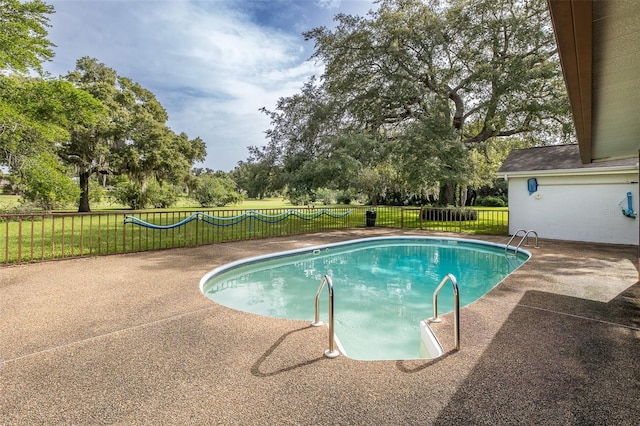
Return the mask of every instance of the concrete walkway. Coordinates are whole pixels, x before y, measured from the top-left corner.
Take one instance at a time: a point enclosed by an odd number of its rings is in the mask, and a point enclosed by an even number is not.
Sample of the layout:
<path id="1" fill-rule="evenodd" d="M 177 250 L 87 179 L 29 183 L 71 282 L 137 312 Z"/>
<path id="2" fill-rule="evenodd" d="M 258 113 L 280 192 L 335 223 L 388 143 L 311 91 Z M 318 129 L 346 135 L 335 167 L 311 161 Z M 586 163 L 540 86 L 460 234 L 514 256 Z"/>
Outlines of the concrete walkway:
<path id="1" fill-rule="evenodd" d="M 328 329 L 311 327 L 305 322 L 267 318 L 223 308 L 202 295 L 197 287 L 201 277 L 216 266 L 244 257 L 372 235 L 401 235 L 399 230 L 362 229 L 356 230 L 124 255 L 52 262 L 0 268 L 0 425 L 100 425 L 104 424 L 201 425 L 523 425 L 637 425 L 640 421 L 640 286 L 638 279 L 636 247 L 541 241 L 531 260 L 482 299 L 461 310 L 462 349 L 454 352 L 447 317 L 438 333 L 447 353 L 432 361 L 356 361 L 343 356 L 333 359 L 324 358 Z M 484 238 L 505 243 L 506 238 Z"/>

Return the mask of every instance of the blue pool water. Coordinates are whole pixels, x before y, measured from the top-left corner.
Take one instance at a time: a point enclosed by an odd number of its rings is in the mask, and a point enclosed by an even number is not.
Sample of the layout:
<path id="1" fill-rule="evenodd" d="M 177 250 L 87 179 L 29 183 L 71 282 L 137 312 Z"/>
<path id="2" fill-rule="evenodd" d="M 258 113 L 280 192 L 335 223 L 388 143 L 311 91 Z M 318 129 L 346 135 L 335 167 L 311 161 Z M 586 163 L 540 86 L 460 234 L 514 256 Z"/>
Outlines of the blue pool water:
<path id="1" fill-rule="evenodd" d="M 315 294 L 324 275 L 331 276 L 334 287 L 335 334 L 343 354 L 355 359 L 369 360 L 421 358 L 419 322 L 433 314 L 432 300 L 433 292 L 445 275 L 451 272 L 458 280 L 461 307 L 479 299 L 529 258 L 529 254 L 523 250 L 516 255 L 505 255 L 504 246 L 472 240 L 432 238 L 428 237 L 380 237 L 353 241 L 247 259 L 226 265 L 207 274 L 200 282 L 202 292 L 211 299 L 227 307 L 267 316 L 312 321 L 314 317 Z M 440 315 L 453 310 L 453 293 L 449 284 L 439 293 L 438 306 Z M 325 291 L 321 299 L 321 320 L 327 321 L 327 296 Z"/>

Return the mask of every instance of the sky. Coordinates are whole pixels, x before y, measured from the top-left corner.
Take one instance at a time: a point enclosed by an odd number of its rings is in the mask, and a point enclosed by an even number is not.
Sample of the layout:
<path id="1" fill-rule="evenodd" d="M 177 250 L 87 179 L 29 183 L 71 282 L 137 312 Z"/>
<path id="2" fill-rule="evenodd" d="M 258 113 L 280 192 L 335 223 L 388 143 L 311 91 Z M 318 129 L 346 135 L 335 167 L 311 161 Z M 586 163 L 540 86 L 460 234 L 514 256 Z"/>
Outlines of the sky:
<path id="1" fill-rule="evenodd" d="M 248 146 L 266 145 L 265 132 L 270 126 L 268 117 L 258 110 L 262 107 L 273 110 L 278 99 L 298 92 L 311 75 L 322 75 L 322 65 L 311 59 L 314 49 L 313 41 L 305 41 L 302 32 L 320 26 L 332 27 L 336 13 L 348 13 L 362 16 L 377 5 L 371 0 L 213 0 L 203 1 L 169 0 L 44 0 L 56 9 L 50 17 L 49 40 L 55 44 L 53 60 L 44 64 L 44 69 L 54 76 L 64 75 L 75 68 L 76 60 L 85 56 L 94 58 L 116 71 L 118 75 L 129 78 L 154 93 L 169 115 L 168 126 L 176 133 L 184 132 L 191 138 L 200 137 L 206 142 L 208 158 L 195 166 L 227 171 L 234 169 L 239 161 L 248 159 Z"/>

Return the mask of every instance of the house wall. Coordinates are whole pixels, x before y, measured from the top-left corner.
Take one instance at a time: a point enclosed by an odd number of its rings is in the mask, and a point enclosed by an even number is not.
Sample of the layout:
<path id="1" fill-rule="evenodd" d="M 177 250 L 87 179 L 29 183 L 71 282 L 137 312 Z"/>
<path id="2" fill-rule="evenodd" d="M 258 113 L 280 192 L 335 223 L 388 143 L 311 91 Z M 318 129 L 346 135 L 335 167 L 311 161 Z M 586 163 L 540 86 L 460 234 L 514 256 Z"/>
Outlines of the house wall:
<path id="1" fill-rule="evenodd" d="M 518 229 L 535 230 L 540 238 L 620 244 L 638 244 L 640 217 L 634 219 L 623 216 L 619 203 L 624 200 L 623 205 L 626 210 L 627 203 L 626 195 L 629 190 L 632 194 L 634 212 L 639 210 L 638 173 L 611 174 L 605 175 L 552 176 L 538 175 L 534 173 L 529 176 L 509 177 L 509 232 L 513 235 Z M 538 191 L 529 195 L 526 180 L 534 176 L 538 182 Z"/>

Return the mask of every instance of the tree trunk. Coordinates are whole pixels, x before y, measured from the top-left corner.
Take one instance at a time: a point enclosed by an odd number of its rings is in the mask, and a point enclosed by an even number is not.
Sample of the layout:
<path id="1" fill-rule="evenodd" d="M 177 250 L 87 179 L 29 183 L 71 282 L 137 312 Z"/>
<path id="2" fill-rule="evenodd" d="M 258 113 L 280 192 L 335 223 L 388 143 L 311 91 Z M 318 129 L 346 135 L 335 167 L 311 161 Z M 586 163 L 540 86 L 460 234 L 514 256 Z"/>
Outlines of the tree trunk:
<path id="1" fill-rule="evenodd" d="M 81 193 L 78 212 L 90 212 L 89 197 L 89 180 L 90 174 L 87 170 L 82 170 L 79 174 L 79 182 Z"/>
<path id="2" fill-rule="evenodd" d="M 441 206 L 453 206 L 455 203 L 455 196 L 456 184 L 452 182 L 448 182 L 441 185 L 440 190 L 439 203 L 440 201 Z"/>
<path id="3" fill-rule="evenodd" d="M 468 189 L 466 185 L 461 185 L 459 189 L 460 195 L 460 201 L 459 206 L 463 207 L 467 205 L 468 195 Z"/>

